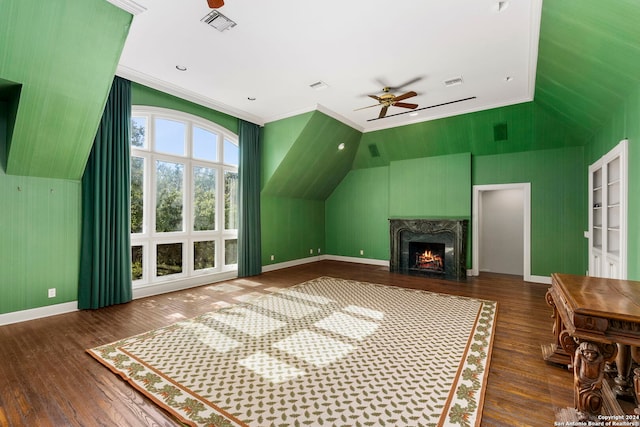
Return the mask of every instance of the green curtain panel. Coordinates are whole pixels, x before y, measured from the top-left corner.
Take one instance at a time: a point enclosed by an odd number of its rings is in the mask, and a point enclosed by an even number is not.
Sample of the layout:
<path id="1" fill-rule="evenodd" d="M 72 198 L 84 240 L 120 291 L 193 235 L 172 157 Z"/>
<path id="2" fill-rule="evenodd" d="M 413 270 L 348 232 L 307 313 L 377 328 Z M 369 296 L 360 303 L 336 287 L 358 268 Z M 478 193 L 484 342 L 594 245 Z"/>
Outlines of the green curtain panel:
<path id="1" fill-rule="evenodd" d="M 239 203 L 238 258 L 238 277 L 245 277 L 261 274 L 261 238 L 260 215 L 260 181 L 261 177 L 260 166 L 260 126 L 239 119 L 239 184 L 240 188 L 239 193 L 240 198 Z"/>
<path id="2" fill-rule="evenodd" d="M 82 231 L 78 305 L 78 309 L 94 309 L 130 301 L 132 297 L 131 263 L 130 256 L 130 219 L 129 215 L 130 173 L 129 165 L 130 157 L 131 89 L 131 82 L 115 76 L 82 180 Z"/>

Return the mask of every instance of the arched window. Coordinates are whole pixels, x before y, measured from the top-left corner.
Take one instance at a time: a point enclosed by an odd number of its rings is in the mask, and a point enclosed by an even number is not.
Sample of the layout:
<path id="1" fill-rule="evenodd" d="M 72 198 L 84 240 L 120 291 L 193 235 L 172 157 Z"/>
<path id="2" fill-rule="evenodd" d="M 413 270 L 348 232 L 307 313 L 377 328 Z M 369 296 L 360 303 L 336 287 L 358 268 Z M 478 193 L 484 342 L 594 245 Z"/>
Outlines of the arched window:
<path id="1" fill-rule="evenodd" d="M 153 284 L 195 279 L 195 284 L 206 283 L 204 275 L 237 270 L 238 186 L 238 170 L 239 152 L 237 135 L 205 119 L 177 111 L 150 107 L 132 106 L 131 158 L 131 234 L 132 276 L 134 288 Z"/>

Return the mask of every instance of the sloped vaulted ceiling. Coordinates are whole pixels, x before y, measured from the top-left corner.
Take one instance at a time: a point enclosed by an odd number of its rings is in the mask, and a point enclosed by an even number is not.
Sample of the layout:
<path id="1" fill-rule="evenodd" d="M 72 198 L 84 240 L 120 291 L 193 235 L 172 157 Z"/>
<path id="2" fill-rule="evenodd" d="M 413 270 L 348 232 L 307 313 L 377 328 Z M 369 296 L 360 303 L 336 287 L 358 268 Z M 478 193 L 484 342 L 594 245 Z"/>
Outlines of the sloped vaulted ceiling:
<path id="1" fill-rule="evenodd" d="M 602 126 L 619 104 L 624 101 L 631 88 L 637 88 L 640 82 L 640 2 L 636 0 L 617 0 L 613 1 L 591 0 L 547 0 L 543 4 L 534 102 L 551 112 L 587 138 Z"/>
<path id="2" fill-rule="evenodd" d="M 103 0 L 64 0 L 48 1 L 26 0 L 1 0 L 0 7 L 0 79 L 5 82 L 3 87 L 12 87 L 11 94 L 19 99 L 4 100 L 17 107 L 9 125 L 6 170 L 9 174 L 78 180 L 82 176 L 115 71 L 131 22 L 131 15 Z"/>

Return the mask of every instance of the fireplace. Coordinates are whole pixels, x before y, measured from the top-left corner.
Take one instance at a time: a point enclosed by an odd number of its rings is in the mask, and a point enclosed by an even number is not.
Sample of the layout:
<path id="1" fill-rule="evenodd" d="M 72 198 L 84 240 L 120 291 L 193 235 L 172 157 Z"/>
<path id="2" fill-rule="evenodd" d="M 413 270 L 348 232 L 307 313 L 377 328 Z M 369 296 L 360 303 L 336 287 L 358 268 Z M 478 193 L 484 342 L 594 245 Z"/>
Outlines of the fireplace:
<path id="1" fill-rule="evenodd" d="M 390 234 L 391 250 L 390 271 L 429 277 L 437 277 L 450 280 L 466 280 L 466 245 L 468 220 L 432 219 L 390 219 Z"/>

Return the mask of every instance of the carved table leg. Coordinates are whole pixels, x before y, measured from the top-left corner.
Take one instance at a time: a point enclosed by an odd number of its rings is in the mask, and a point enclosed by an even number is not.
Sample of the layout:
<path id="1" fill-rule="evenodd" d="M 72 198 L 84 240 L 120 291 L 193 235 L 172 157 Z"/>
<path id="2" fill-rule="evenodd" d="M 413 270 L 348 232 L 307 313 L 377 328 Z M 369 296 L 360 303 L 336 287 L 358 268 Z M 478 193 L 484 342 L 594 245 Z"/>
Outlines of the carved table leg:
<path id="1" fill-rule="evenodd" d="M 573 363 L 574 373 L 574 401 L 580 420 L 595 419 L 600 415 L 603 401 L 601 388 L 604 375 L 604 369 L 606 361 L 614 358 L 617 352 L 617 348 L 615 344 L 602 344 L 585 341 L 582 341 L 575 351 Z"/>
<path id="2" fill-rule="evenodd" d="M 547 346 L 543 346 L 542 350 L 544 360 L 553 363 L 570 366 L 572 362 L 572 357 L 575 345 L 572 339 L 565 330 L 565 327 L 557 310 L 552 296 L 551 289 L 549 289 L 545 296 L 547 304 L 553 308 L 553 313 L 551 317 L 554 319 L 554 322 L 552 331 L 555 338 L 555 342 Z M 570 351 L 567 351 L 567 344 L 569 344 Z"/>
<path id="3" fill-rule="evenodd" d="M 629 345 L 617 344 L 618 352 L 616 357 L 617 375 L 614 380 L 616 384 L 613 389 L 614 392 L 618 398 L 623 398 L 627 399 L 635 397 L 630 379 L 631 365 L 631 350 Z"/>

